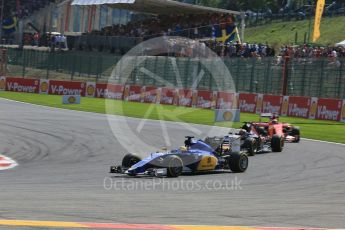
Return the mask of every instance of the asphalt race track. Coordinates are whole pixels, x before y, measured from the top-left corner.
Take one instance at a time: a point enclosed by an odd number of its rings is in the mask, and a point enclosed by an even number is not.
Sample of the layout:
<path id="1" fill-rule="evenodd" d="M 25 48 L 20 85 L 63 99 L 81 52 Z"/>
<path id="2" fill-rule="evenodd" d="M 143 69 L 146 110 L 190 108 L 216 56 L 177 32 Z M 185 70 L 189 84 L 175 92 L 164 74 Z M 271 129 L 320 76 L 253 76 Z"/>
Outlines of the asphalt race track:
<path id="1" fill-rule="evenodd" d="M 240 174 L 227 173 L 190 176 L 186 175 L 175 179 L 132 178 L 108 175 L 109 166 L 116 162 L 120 162 L 126 150 L 114 136 L 109 126 L 105 115 L 64 110 L 19 103 L 0 99 L 0 153 L 12 158 L 19 164 L 16 168 L 0 172 L 0 219 L 45 220 L 64 221 L 169 224 L 217 225 L 307 227 L 345 228 L 345 145 L 340 145 L 304 140 L 299 144 L 287 144 L 283 152 L 262 154 L 250 158 L 250 164 L 246 173 Z M 164 142 L 160 130 L 159 121 L 147 121 L 138 137 L 162 146 Z M 180 146 L 188 132 L 184 126 L 165 122 L 172 146 Z M 129 127 L 137 127 L 141 120 L 128 118 Z M 194 125 L 195 129 L 206 132 L 208 127 Z M 130 141 L 135 145 L 136 139 Z"/>

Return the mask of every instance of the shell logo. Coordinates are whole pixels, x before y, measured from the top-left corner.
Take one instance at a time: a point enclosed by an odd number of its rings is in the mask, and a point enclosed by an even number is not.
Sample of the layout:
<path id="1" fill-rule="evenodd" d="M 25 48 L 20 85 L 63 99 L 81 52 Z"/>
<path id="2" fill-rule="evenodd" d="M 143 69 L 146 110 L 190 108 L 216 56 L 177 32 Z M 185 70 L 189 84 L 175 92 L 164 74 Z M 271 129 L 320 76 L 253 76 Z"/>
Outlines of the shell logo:
<path id="1" fill-rule="evenodd" d="M 232 112 L 228 111 L 226 111 L 223 113 L 223 117 L 225 121 L 231 121 L 233 119 L 233 115 Z"/>
<path id="2" fill-rule="evenodd" d="M 288 110 L 288 100 L 289 99 L 285 98 L 282 105 L 282 112 L 281 113 L 285 115 L 287 114 Z"/>
<path id="3" fill-rule="evenodd" d="M 345 120 L 345 103 L 342 108 L 342 120 Z"/>
<path id="4" fill-rule="evenodd" d="M 197 92 L 193 92 L 192 97 L 192 105 L 196 105 L 197 103 L 198 97 Z"/>
<path id="5" fill-rule="evenodd" d="M 257 103 L 256 107 L 258 111 L 261 111 L 262 109 L 263 99 L 259 97 Z"/>
<path id="6" fill-rule="evenodd" d="M 71 96 L 68 98 L 68 102 L 71 104 L 73 104 L 77 101 L 76 100 L 75 96 Z"/>
<path id="7" fill-rule="evenodd" d="M 92 85 L 88 85 L 87 88 L 87 95 L 89 96 L 93 96 L 95 91 L 95 87 Z"/>
<path id="8" fill-rule="evenodd" d="M 176 105 L 179 103 L 180 97 L 179 92 L 177 89 L 174 93 L 173 98 L 173 104 Z"/>
<path id="9" fill-rule="evenodd" d="M 41 92 L 47 92 L 48 88 L 48 86 L 47 82 L 43 82 L 40 84 L 40 88 Z"/>
<path id="10" fill-rule="evenodd" d="M 156 99 L 156 103 L 160 103 L 161 99 L 161 91 L 159 90 L 157 90 Z"/>
<path id="11" fill-rule="evenodd" d="M 5 90 L 6 84 L 4 79 L 1 79 L 0 82 L 0 90 Z"/>
<path id="12" fill-rule="evenodd" d="M 216 106 L 217 102 L 217 97 L 218 97 L 217 93 L 213 93 L 212 95 L 211 102 L 211 107 L 214 108 Z"/>
<path id="13" fill-rule="evenodd" d="M 317 108 L 317 104 L 316 101 L 313 101 L 311 106 L 310 109 L 310 117 L 315 117 Z"/>
<path id="14" fill-rule="evenodd" d="M 123 93 L 125 101 L 126 100 L 127 100 L 129 96 L 129 86 L 125 86 L 124 93 Z"/>

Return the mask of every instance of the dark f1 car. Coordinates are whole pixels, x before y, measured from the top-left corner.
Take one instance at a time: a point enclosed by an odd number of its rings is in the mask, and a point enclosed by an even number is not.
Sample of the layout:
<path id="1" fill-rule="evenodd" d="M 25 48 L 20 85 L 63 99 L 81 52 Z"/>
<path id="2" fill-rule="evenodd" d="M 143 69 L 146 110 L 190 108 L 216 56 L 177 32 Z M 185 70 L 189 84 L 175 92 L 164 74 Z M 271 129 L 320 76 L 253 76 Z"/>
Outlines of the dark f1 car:
<path id="1" fill-rule="evenodd" d="M 277 124 L 272 124 L 269 126 L 270 134 L 265 129 L 260 126 L 257 126 L 256 123 L 249 122 L 245 122 L 245 123 L 242 127 L 241 133 L 242 139 L 242 143 L 241 148 L 246 149 L 249 155 L 254 155 L 258 152 L 282 152 L 284 145 L 285 141 L 284 136 L 281 125 Z"/>
<path id="2" fill-rule="evenodd" d="M 245 122 L 242 128 L 242 138 L 245 142 L 242 147 L 247 149 L 253 156 L 253 152 L 266 152 L 270 151 L 277 152 L 281 152 L 283 149 L 285 141 L 291 141 L 298 142 L 300 137 L 300 133 L 298 127 L 295 127 L 287 123 L 278 122 L 278 116 L 269 113 L 265 114 L 260 114 L 260 122 Z M 268 117 L 270 118 L 269 122 L 261 122 L 262 117 Z"/>
<path id="3" fill-rule="evenodd" d="M 256 153 L 258 148 L 257 143 L 259 143 L 258 139 L 259 137 L 258 135 L 252 132 L 246 132 L 248 131 L 241 129 L 243 130 L 234 130 L 230 132 L 227 136 L 221 137 L 216 136 L 214 137 L 208 137 L 203 141 L 206 143 L 213 147 L 214 147 L 216 152 L 219 151 L 219 147 L 222 143 L 227 142 L 228 142 L 232 151 L 245 153 L 253 157 Z"/>
<path id="4" fill-rule="evenodd" d="M 177 177 L 183 173 L 191 173 L 213 171 L 225 171 L 230 170 L 233 172 L 238 173 L 245 172 L 248 166 L 248 158 L 246 154 L 232 151 L 229 141 L 225 140 L 215 149 L 201 140 L 195 140 L 194 137 L 186 136 L 185 145 L 177 149 L 169 151 L 152 153 L 147 157 L 143 159 L 133 154 L 129 154 L 125 155 L 120 166 L 110 166 L 110 173 L 120 173 L 134 176 L 139 174 L 157 176 Z"/>
<path id="5" fill-rule="evenodd" d="M 253 125 L 260 135 L 267 135 L 271 137 L 272 138 L 274 134 L 279 135 L 283 135 L 285 140 L 285 141 L 298 143 L 300 140 L 300 131 L 299 127 L 291 125 L 292 124 L 287 123 L 283 123 L 278 121 L 279 117 L 278 115 L 269 113 L 262 113 L 264 114 L 260 114 L 260 121 L 258 122 L 248 122 L 246 123 L 251 123 Z M 269 118 L 269 122 L 261 122 L 262 118 Z M 246 129 L 245 126 L 244 129 Z"/>

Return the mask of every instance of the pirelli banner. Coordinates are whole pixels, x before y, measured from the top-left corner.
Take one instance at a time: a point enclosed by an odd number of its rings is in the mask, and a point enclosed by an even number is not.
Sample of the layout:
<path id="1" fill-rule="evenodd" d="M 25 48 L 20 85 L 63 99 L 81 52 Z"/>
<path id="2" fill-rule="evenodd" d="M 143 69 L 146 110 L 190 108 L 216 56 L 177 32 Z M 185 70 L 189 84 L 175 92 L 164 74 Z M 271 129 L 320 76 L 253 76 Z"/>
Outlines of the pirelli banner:
<path id="1" fill-rule="evenodd" d="M 164 87 L 160 88 L 152 86 L 126 85 L 112 84 L 89 82 L 64 81 L 41 79 L 32 79 L 0 76 L 0 91 L 5 91 L 60 95 L 78 95 L 84 97 L 91 97 L 130 101 L 146 103 L 151 103 L 209 109 L 238 109 L 242 112 L 251 113 L 276 113 L 282 116 L 345 122 L 345 99 L 336 99 L 311 97 L 293 96 L 269 95 L 249 93 L 242 93 L 222 92 L 203 90 L 180 89 Z"/>

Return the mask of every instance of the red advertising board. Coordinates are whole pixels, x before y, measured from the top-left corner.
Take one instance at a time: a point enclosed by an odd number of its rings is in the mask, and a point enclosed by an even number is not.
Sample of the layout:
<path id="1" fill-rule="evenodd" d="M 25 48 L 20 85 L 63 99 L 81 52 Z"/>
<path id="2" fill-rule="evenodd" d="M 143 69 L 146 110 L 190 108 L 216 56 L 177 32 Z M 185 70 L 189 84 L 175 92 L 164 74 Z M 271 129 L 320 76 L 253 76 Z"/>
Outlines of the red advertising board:
<path id="1" fill-rule="evenodd" d="M 217 93 L 215 93 L 212 91 L 203 90 L 199 90 L 197 93 L 197 102 L 196 107 L 201 108 L 214 108 L 216 103 L 217 95 Z"/>
<path id="2" fill-rule="evenodd" d="M 167 88 L 163 88 L 161 89 L 160 104 L 172 105 L 174 102 L 174 100 L 177 100 L 176 97 L 177 94 L 175 89 Z"/>
<path id="3" fill-rule="evenodd" d="M 61 81 L 54 80 L 50 80 L 49 83 L 49 94 L 60 95 L 78 95 L 85 96 L 85 87 L 86 83 L 82 82 Z"/>
<path id="4" fill-rule="evenodd" d="M 38 93 L 39 91 L 39 81 L 38 79 L 34 79 L 16 78 L 6 78 L 6 91 L 20 92 L 31 93 Z"/>
<path id="5" fill-rule="evenodd" d="M 141 102 L 142 100 L 142 88 L 141 86 L 133 85 L 126 85 L 124 91 L 124 96 L 123 94 L 124 99 L 130 101 Z"/>
<path id="6" fill-rule="evenodd" d="M 228 109 L 237 108 L 236 100 L 236 96 L 235 93 L 225 92 L 218 92 L 217 98 L 217 102 L 216 107 L 218 109 Z"/>
<path id="7" fill-rule="evenodd" d="M 255 113 L 256 111 L 256 105 L 257 95 L 255 94 L 244 93 L 240 93 L 239 98 L 239 108 L 241 112 Z"/>
<path id="8" fill-rule="evenodd" d="M 157 95 L 159 98 L 160 89 L 155 88 L 157 87 L 149 86 L 144 87 L 142 88 L 143 96 L 143 102 L 148 103 L 156 103 L 157 101 Z"/>
<path id="9" fill-rule="evenodd" d="M 340 99 L 329 99 L 319 98 L 318 101 L 317 106 L 316 119 L 325 120 L 340 121 L 342 104 L 342 100 Z"/>
<path id="10" fill-rule="evenodd" d="M 111 99 L 122 100 L 123 98 L 124 86 L 122 85 L 115 84 L 97 83 L 96 86 L 95 98 L 106 98 Z"/>
<path id="11" fill-rule="evenodd" d="M 283 110 L 287 108 L 287 116 L 294 117 L 309 118 L 309 112 L 310 104 L 311 100 L 310 97 L 293 96 L 289 96 L 288 102 L 287 104 L 284 100 L 282 107 L 282 111 Z"/>
<path id="12" fill-rule="evenodd" d="M 177 105 L 181 106 L 185 106 L 190 107 L 192 106 L 192 97 L 193 91 L 191 90 L 183 89 L 179 89 L 178 92 L 178 98 Z"/>
<path id="13" fill-rule="evenodd" d="M 271 113 L 280 114 L 281 109 L 282 105 L 282 101 L 283 97 L 279 95 L 265 95 L 263 96 L 262 113 Z"/>

